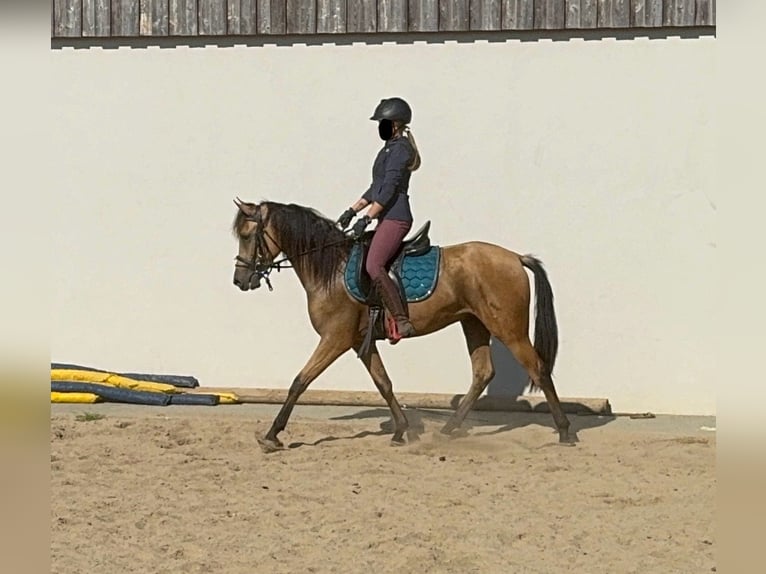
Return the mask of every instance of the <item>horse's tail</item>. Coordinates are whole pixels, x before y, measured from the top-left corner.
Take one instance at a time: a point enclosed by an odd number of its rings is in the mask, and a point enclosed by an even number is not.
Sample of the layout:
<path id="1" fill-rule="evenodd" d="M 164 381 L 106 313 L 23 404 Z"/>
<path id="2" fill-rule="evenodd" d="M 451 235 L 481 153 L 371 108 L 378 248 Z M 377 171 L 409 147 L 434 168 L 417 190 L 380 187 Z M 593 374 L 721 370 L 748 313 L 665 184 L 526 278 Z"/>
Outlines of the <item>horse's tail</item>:
<path id="1" fill-rule="evenodd" d="M 542 362 L 542 376 L 548 376 L 552 375 L 558 348 L 558 330 L 553 301 L 553 292 L 545 270 L 541 261 L 532 255 L 523 255 L 521 259 L 522 265 L 533 272 L 535 281 L 536 316 L 535 320 L 534 347 Z"/>

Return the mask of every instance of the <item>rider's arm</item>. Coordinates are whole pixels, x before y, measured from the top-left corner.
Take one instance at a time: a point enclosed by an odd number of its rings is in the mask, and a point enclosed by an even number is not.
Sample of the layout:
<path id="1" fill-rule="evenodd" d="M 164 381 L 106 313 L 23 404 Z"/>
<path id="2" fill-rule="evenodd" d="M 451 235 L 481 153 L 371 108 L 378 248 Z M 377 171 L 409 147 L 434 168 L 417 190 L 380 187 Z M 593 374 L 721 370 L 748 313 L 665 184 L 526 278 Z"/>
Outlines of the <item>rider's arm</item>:
<path id="1" fill-rule="evenodd" d="M 351 207 L 357 213 L 368 205 L 370 204 L 370 199 L 369 201 L 366 197 L 362 196 L 361 198 L 354 203 Z"/>
<path id="2" fill-rule="evenodd" d="M 384 206 L 376 201 L 371 204 L 371 205 L 368 211 L 367 210 L 367 215 L 372 219 L 376 219 L 379 214 L 384 210 Z"/>
<path id="3" fill-rule="evenodd" d="M 355 203 L 351 207 L 354 211 L 358 213 L 366 207 L 371 206 L 367 212 L 367 216 L 374 220 L 383 210 L 384 206 L 377 202 L 369 202 L 366 198 L 362 197 Z"/>

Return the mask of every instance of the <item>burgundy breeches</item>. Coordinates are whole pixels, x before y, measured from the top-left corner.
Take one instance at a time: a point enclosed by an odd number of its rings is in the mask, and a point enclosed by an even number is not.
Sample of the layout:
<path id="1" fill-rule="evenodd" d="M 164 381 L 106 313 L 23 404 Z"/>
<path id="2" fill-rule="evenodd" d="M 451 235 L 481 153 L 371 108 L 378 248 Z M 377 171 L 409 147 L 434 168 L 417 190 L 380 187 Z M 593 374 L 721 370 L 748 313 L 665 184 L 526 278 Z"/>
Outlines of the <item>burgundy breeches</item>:
<path id="1" fill-rule="evenodd" d="M 386 266 L 393 257 L 412 226 L 411 222 L 392 220 L 382 220 L 377 226 L 370 245 L 366 261 L 366 271 L 374 282 L 380 276 L 386 274 Z"/>

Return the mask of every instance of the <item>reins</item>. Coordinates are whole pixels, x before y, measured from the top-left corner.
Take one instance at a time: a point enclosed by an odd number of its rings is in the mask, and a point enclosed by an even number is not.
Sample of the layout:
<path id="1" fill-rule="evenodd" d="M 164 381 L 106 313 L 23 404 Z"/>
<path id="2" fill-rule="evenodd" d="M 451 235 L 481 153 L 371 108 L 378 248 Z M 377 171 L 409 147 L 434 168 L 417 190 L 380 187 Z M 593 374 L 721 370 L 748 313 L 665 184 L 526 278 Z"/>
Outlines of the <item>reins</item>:
<path id="1" fill-rule="evenodd" d="M 353 238 L 345 235 L 343 239 L 318 246 L 299 253 L 293 256 L 293 259 L 305 256 L 310 253 L 347 242 Z M 281 259 L 271 262 L 278 270 L 282 268 L 293 268 L 292 263 L 288 266 L 282 266 L 281 264 L 286 261 L 290 262 L 289 259 L 286 255 Z M 264 231 L 264 232 L 279 248 L 279 244 L 275 241 L 271 235 Z"/>
<path id="2" fill-rule="evenodd" d="M 295 267 L 289 259 L 296 259 L 320 250 L 347 242 L 352 238 L 345 234 L 343 239 L 314 247 L 294 255 L 290 258 L 285 254 L 281 259 L 273 260 L 268 263 L 263 263 L 263 254 L 267 251 L 264 247 L 265 238 L 271 240 L 281 253 L 285 253 L 280 245 L 272 235 L 267 231 L 259 210 L 254 217 L 249 216 L 245 219 L 257 223 L 255 239 L 256 243 L 254 257 L 249 261 L 237 255 L 235 267 L 244 267 L 252 271 L 260 279 L 264 280 L 269 290 L 273 291 L 269 276 L 273 270 L 290 269 Z"/>

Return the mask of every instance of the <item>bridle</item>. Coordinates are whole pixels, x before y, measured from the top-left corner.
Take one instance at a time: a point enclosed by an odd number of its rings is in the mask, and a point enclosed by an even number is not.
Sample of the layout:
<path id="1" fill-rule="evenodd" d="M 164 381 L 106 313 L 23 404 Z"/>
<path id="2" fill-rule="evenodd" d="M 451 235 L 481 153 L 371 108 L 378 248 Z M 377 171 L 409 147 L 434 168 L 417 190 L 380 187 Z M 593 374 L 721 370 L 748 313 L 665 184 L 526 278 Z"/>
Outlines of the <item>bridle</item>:
<path id="1" fill-rule="evenodd" d="M 247 279 L 248 283 L 252 282 L 253 277 L 257 279 L 256 288 L 260 287 L 261 281 L 265 282 L 270 291 L 274 291 L 269 276 L 273 270 L 289 269 L 293 267 L 286 255 L 276 261 L 270 256 L 266 242 L 267 237 L 277 248 L 279 254 L 284 252 L 276 240 L 266 229 L 266 222 L 263 218 L 259 206 L 253 215 L 244 214 L 244 220 L 252 222 L 256 224 L 253 238 L 255 242 L 254 257 L 249 260 L 237 255 L 235 267 L 247 269 L 251 272 Z M 313 248 L 297 254 L 293 257 L 300 257 L 317 250 L 347 242 L 352 238 L 345 235 L 342 240 L 337 241 Z"/>
<path id="2" fill-rule="evenodd" d="M 244 220 L 255 223 L 254 239 L 255 243 L 254 256 L 249 260 L 237 255 L 236 260 L 235 267 L 248 269 L 251 273 L 247 279 L 248 283 L 251 283 L 254 275 L 257 281 L 256 287 L 260 286 L 262 280 L 265 282 L 270 291 L 274 291 L 268 275 L 275 269 L 290 268 L 291 266 L 287 260 L 286 257 L 276 261 L 270 256 L 266 243 L 266 237 L 277 247 L 280 253 L 282 250 L 278 243 L 266 229 L 266 226 L 262 216 L 260 206 L 255 211 L 255 215 L 249 215 L 245 214 Z"/>

